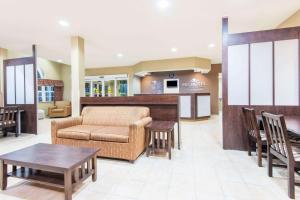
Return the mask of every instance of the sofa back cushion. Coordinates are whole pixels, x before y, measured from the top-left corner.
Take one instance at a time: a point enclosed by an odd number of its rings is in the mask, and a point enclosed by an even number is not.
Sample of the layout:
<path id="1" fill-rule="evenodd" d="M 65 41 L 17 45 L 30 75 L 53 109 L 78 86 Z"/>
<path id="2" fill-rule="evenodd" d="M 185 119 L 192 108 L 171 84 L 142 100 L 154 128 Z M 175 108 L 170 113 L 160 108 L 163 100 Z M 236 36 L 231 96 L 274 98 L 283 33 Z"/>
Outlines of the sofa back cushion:
<path id="1" fill-rule="evenodd" d="M 145 107 L 125 106 L 86 106 L 82 111 L 82 117 L 83 119 L 82 124 L 85 125 L 94 125 L 115 126 L 129 126 L 130 123 L 134 122 L 143 118 L 146 117 L 150 116 L 150 113 L 149 108 Z"/>
<path id="2" fill-rule="evenodd" d="M 57 108 L 61 108 L 61 109 L 65 107 L 66 106 L 70 106 L 71 104 L 71 102 L 69 101 L 56 101 L 55 104 L 57 107 Z"/>

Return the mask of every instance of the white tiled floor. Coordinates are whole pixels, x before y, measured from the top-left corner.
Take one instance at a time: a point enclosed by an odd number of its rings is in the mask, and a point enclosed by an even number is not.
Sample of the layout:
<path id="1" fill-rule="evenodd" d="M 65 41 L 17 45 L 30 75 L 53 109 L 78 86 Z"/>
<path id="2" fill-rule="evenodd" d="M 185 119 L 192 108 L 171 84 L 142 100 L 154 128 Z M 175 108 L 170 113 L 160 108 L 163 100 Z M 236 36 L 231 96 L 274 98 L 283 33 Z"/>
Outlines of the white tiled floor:
<path id="1" fill-rule="evenodd" d="M 248 200 L 280 200 L 287 199 L 287 187 L 286 170 L 277 168 L 274 171 L 274 178 L 268 178 L 266 170 L 266 163 L 264 160 L 264 168 L 258 168 L 256 164 L 256 156 L 248 157 L 246 152 L 236 151 L 224 151 L 222 148 L 221 119 L 217 116 L 213 116 L 211 120 L 196 122 L 182 122 L 182 150 L 173 149 L 173 156 L 171 161 L 163 157 L 150 157 L 148 158 L 143 155 L 133 164 L 122 161 L 103 159 L 98 159 L 98 180 L 94 183 L 89 179 L 75 191 L 73 195 L 73 199 L 78 200 L 151 200 L 231 200 L 235 199 Z M 63 192 L 52 188 L 43 187 L 16 179 L 10 178 L 8 188 L 6 191 L 0 193 L 0 200 L 4 199 L 11 200 L 23 199 L 36 200 L 55 200 L 64 199 Z M 40 142 L 50 142 L 50 120 L 46 119 L 39 121 L 39 133 L 37 136 L 24 134 L 17 139 L 13 136 L 5 138 L 0 138 L 0 154 L 11 151 Z M 297 193 L 296 195 L 300 200 L 300 189 L 296 188 Z"/>

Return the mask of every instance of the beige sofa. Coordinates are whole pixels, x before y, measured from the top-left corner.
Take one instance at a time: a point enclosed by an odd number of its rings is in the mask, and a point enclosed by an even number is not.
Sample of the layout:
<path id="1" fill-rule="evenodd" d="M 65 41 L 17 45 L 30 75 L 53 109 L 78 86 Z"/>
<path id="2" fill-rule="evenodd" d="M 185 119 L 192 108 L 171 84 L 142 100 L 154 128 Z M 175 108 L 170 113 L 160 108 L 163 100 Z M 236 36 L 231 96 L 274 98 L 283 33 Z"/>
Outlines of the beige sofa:
<path id="1" fill-rule="evenodd" d="M 100 107 L 84 107 L 82 114 L 80 117 L 61 120 L 53 120 L 51 124 L 52 140 L 52 144 L 62 144 L 83 147 L 94 147 L 101 148 L 97 156 L 122 159 L 128 160 L 133 162 L 145 149 L 145 125 L 152 121 L 150 114 L 149 108 L 145 107 L 133 107 L 111 106 L 102 106 Z"/>
<path id="2" fill-rule="evenodd" d="M 48 115 L 50 118 L 57 117 L 66 117 L 71 115 L 71 102 L 69 101 L 56 101 L 54 106 L 49 107 L 48 110 Z"/>

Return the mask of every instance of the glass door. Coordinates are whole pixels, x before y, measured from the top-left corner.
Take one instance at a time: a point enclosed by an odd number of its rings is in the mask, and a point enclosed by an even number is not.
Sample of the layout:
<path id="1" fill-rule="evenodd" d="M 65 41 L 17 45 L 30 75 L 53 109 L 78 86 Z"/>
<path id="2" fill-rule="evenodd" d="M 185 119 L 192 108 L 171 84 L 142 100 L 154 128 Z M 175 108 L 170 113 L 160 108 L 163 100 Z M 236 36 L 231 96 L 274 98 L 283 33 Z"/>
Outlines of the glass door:
<path id="1" fill-rule="evenodd" d="M 114 96 L 115 96 L 115 81 L 113 80 L 108 80 L 104 81 L 104 95 L 109 97 Z"/>
<path id="2" fill-rule="evenodd" d="M 85 82 L 85 95 L 86 97 L 90 97 L 91 95 L 91 91 L 92 93 L 91 88 L 91 84 L 93 83 L 89 82 Z"/>
<path id="3" fill-rule="evenodd" d="M 102 81 L 96 81 L 94 82 L 93 80 L 93 96 L 96 97 L 101 97 L 102 95 Z"/>
<path id="4" fill-rule="evenodd" d="M 116 80 L 117 88 L 116 86 L 117 90 L 116 96 L 127 96 L 128 94 L 128 89 L 127 91 L 128 85 L 127 80 Z"/>

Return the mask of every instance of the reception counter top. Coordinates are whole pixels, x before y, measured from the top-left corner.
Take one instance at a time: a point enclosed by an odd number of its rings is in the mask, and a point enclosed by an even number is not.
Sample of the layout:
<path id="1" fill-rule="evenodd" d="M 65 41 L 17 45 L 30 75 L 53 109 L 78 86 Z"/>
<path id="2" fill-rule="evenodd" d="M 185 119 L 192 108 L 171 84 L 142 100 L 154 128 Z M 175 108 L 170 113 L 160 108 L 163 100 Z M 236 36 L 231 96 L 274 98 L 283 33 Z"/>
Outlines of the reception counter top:
<path id="1" fill-rule="evenodd" d="M 162 95 L 178 95 L 180 98 L 180 118 L 183 119 L 189 119 L 193 120 L 205 118 L 210 117 L 211 113 L 211 106 L 210 93 L 174 93 L 170 94 L 135 94 L 135 96 L 141 96 L 145 95 L 149 96 Z"/>

